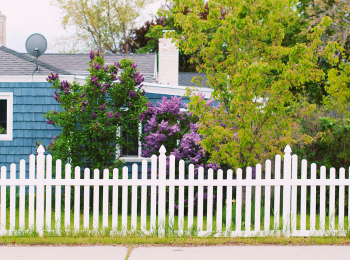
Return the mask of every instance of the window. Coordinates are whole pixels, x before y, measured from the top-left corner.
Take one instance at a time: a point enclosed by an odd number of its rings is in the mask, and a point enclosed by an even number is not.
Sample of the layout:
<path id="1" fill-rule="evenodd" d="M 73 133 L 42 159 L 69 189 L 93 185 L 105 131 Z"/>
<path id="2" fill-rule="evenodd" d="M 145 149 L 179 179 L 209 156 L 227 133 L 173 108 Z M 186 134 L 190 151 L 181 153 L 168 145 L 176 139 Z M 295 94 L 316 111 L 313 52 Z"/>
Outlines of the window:
<path id="1" fill-rule="evenodd" d="M 123 131 L 122 129 L 122 138 L 127 141 L 130 145 L 129 147 L 122 147 L 122 156 L 129 156 L 138 157 L 139 155 L 139 141 L 137 137 L 134 136 L 137 134 L 138 129 L 138 125 L 136 124 L 129 124 L 128 127 L 128 131 Z"/>
<path id="2" fill-rule="evenodd" d="M 0 141 L 12 141 L 13 137 L 12 133 L 13 131 L 13 93 L 6 93 L 0 92 Z"/>

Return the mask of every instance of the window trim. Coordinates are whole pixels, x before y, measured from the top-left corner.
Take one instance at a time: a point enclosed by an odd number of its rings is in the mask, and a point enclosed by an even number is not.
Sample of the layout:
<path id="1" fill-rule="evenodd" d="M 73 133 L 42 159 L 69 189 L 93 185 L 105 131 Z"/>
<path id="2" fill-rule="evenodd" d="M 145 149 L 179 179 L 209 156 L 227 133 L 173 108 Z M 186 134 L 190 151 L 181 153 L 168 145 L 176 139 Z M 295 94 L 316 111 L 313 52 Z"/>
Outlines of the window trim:
<path id="1" fill-rule="evenodd" d="M 0 92 L 0 99 L 6 99 L 7 101 L 7 133 L 5 134 L 0 134 L 0 141 L 12 141 L 13 139 L 13 93 L 11 92 Z"/>
<path id="2" fill-rule="evenodd" d="M 143 160 L 147 160 L 148 162 L 152 161 L 150 157 L 142 157 L 141 155 L 141 151 L 142 147 L 141 138 L 139 138 L 138 145 L 138 156 L 120 156 L 119 158 L 120 160 L 124 160 L 125 162 L 129 162 L 133 163 L 142 162 Z M 116 146 L 117 150 L 116 157 L 118 160 L 118 156 L 120 153 L 120 149 L 117 147 Z M 140 134 L 142 131 L 142 124 L 143 123 L 139 122 L 139 128 Z M 180 110 L 182 112 L 186 112 L 189 110 L 181 107 Z M 119 130 L 117 134 L 119 137 L 120 133 L 120 127 Z"/>

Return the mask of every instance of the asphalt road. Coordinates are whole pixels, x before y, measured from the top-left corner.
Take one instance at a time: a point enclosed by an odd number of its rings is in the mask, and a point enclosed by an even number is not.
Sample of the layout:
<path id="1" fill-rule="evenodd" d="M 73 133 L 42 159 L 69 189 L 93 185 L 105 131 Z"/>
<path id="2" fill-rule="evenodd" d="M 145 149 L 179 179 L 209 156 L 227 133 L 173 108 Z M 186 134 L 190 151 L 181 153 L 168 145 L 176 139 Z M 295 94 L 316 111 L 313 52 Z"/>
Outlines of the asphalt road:
<path id="1" fill-rule="evenodd" d="M 199 260 L 269 260 L 350 260 L 350 246 L 214 246 L 210 247 L 136 247 L 132 250 L 128 260 L 180 260 L 184 259 Z M 0 248 L 0 259 L 3 260 L 63 260 L 93 260 L 97 259 L 106 260 L 122 260 L 126 259 L 128 248 L 120 246 L 79 246 L 75 247 L 65 246 L 4 246 Z"/>

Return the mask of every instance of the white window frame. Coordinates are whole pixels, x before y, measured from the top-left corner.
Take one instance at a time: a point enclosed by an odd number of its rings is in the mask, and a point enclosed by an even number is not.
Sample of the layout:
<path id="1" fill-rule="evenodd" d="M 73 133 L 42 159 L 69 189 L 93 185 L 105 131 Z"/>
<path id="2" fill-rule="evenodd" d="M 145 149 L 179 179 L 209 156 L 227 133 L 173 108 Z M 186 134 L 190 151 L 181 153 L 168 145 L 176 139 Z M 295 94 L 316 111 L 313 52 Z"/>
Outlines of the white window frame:
<path id="1" fill-rule="evenodd" d="M 0 99 L 5 100 L 3 99 L 7 100 L 7 133 L 5 134 L 0 134 L 0 141 L 12 141 L 13 139 L 13 93 L 11 92 L 0 92 Z"/>
<path id="2" fill-rule="evenodd" d="M 141 139 L 139 136 L 138 141 L 138 156 L 120 156 L 119 158 L 120 160 L 124 160 L 126 162 L 142 162 L 142 160 L 146 159 L 148 162 L 149 160 L 150 162 L 151 158 L 141 157 Z M 122 153 L 121 152 L 118 146 L 116 147 L 117 149 L 116 157 L 118 160 L 118 156 Z M 142 128 L 142 123 L 139 123 L 139 131 L 141 134 Z M 119 130 L 117 134 L 119 137 L 121 132 L 119 126 Z"/>

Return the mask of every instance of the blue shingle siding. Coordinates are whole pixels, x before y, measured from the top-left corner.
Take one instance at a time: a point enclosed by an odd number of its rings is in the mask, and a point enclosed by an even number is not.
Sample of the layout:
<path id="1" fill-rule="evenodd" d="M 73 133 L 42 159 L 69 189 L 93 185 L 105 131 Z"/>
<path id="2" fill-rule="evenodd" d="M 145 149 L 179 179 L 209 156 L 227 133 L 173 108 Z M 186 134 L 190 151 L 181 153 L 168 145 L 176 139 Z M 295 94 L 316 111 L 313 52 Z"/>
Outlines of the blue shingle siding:
<path id="1" fill-rule="evenodd" d="M 146 97 L 151 101 L 153 102 L 153 104 L 152 106 L 156 105 L 158 107 L 157 102 L 161 102 L 162 101 L 162 97 L 165 96 L 169 99 L 175 95 L 167 95 L 151 93 L 146 93 Z M 189 98 L 185 97 L 182 97 L 182 102 L 181 100 L 182 105 L 181 108 L 183 108 L 183 104 L 186 103 L 186 104 L 190 102 Z"/>
<path id="2" fill-rule="evenodd" d="M 44 145 L 47 145 L 53 137 L 57 135 L 60 131 L 51 125 L 48 125 L 42 115 L 49 110 L 55 110 L 59 109 L 59 104 L 53 99 L 54 91 L 49 83 L 41 82 L 0 82 L 0 92 L 13 92 L 13 141 L 0 141 L 0 166 L 5 166 L 9 175 L 9 167 L 11 163 L 16 163 L 18 173 L 19 161 L 23 158 L 28 164 L 29 158 L 29 154 L 35 154 L 35 142 L 42 140 Z"/>

